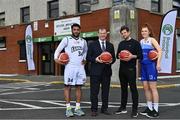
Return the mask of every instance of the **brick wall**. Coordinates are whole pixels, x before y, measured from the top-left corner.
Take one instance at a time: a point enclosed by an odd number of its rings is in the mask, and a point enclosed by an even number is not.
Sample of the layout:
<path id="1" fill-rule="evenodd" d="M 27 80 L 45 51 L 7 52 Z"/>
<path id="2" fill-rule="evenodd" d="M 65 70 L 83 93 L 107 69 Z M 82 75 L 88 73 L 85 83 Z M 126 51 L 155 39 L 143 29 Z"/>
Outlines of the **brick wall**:
<path id="1" fill-rule="evenodd" d="M 6 38 L 6 44 L 7 50 L 1 51 L 0 52 L 0 74 L 38 74 L 42 71 L 40 70 L 41 66 L 40 60 L 41 56 L 39 54 L 39 48 L 40 44 L 38 43 L 34 43 L 34 58 L 36 66 L 36 71 L 30 72 L 27 71 L 27 66 L 26 62 L 20 63 L 19 60 L 19 46 L 17 42 L 17 41 L 22 40 L 24 40 L 24 33 L 26 25 L 24 24 L 20 24 L 22 25 L 14 25 L 14 28 L 11 28 L 11 26 L 0 28 L 0 36 L 5 36 Z M 78 16 L 81 16 L 81 20 L 82 32 L 97 31 L 99 27 L 103 27 L 109 30 L 109 9 L 103 9 L 101 10 L 91 12 L 93 13 L 82 14 Z M 54 32 L 54 20 L 47 20 L 49 21 L 44 20 L 40 20 L 39 22 L 38 20 L 38 31 L 33 31 L 33 37 L 36 38 L 49 36 L 53 36 Z M 48 28 L 44 28 L 45 22 L 48 22 L 49 26 Z M 55 71 L 56 74 L 60 72 L 59 71 L 59 69 L 56 69 L 57 71 Z M 67 17 L 71 17 L 73 16 L 69 16 Z M 56 67 L 57 68 L 57 64 Z"/>

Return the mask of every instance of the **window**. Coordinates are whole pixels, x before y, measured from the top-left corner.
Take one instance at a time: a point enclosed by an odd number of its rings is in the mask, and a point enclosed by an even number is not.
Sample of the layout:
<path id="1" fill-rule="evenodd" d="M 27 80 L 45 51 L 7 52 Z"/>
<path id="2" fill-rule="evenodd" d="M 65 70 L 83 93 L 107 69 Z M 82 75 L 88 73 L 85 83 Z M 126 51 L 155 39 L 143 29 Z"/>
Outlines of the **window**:
<path id="1" fill-rule="evenodd" d="M 5 26 L 5 12 L 1 12 L 3 13 L 0 13 L 0 26 Z"/>
<path id="2" fill-rule="evenodd" d="M 113 5 L 117 5 L 122 3 L 129 4 L 134 4 L 135 0 L 113 0 Z"/>
<path id="3" fill-rule="evenodd" d="M 173 8 L 178 10 L 177 16 L 180 17 L 180 1 L 178 0 L 173 0 Z"/>
<path id="4" fill-rule="evenodd" d="M 151 11 L 154 12 L 160 12 L 160 0 L 151 0 Z"/>
<path id="5" fill-rule="evenodd" d="M 91 0 L 91 4 L 95 4 L 99 3 L 99 0 Z"/>
<path id="6" fill-rule="evenodd" d="M 0 37 L 0 49 L 5 48 L 6 48 L 6 38 L 4 37 Z"/>
<path id="7" fill-rule="evenodd" d="M 113 0 L 113 3 L 116 3 L 123 2 L 123 0 Z"/>
<path id="8" fill-rule="evenodd" d="M 58 18 L 59 16 L 59 1 L 57 0 L 52 1 L 48 2 L 48 18 Z"/>
<path id="9" fill-rule="evenodd" d="M 21 8 L 21 23 L 29 23 L 30 21 L 30 8 L 28 7 L 23 7 L 25 8 Z"/>
<path id="10" fill-rule="evenodd" d="M 19 60 L 26 60 L 26 51 L 25 40 L 22 40 L 18 41 L 19 46 L 20 50 L 19 48 L 20 51 L 19 54 L 20 52 L 19 57 L 20 57 Z"/>
<path id="11" fill-rule="evenodd" d="M 79 13 L 88 12 L 91 10 L 91 0 L 78 0 L 78 11 Z"/>

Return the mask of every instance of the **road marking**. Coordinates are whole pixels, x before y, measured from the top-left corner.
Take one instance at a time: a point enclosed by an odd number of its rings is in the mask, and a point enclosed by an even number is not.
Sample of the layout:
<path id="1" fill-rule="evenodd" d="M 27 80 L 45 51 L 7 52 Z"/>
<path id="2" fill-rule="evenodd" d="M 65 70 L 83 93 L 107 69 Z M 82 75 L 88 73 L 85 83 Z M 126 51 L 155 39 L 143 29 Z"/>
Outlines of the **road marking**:
<path id="1" fill-rule="evenodd" d="M 48 85 L 50 84 L 48 83 L 43 83 L 45 82 L 38 83 L 40 82 L 36 83 L 38 82 L 31 82 L 34 84 L 28 85 L 30 84 L 23 86 L 25 85 L 21 85 L 21 88 L 20 85 L 16 86 L 12 86 L 12 85 L 13 84 L 8 85 L 10 84 L 4 85 L 0 85 L 0 88 L 4 88 L 6 90 L 3 90 L 3 92 L 7 92 L 8 93 L 0 93 L 0 95 L 4 95 L 15 94 L 27 93 L 25 92 L 27 91 L 20 92 L 8 92 L 9 91 L 21 89 L 22 89 L 36 90 L 36 91 L 40 88 L 32 88 L 35 87 L 45 85 L 43 86 Z M 15 85 L 20 84 L 18 83 L 14 84 L 13 85 Z M 26 92 L 31 92 L 33 91 L 28 91 Z M 7 89 L 7 88 L 11 88 L 12 89 Z"/>
<path id="2" fill-rule="evenodd" d="M 63 92 L 64 89 L 65 88 L 61 89 L 49 89 L 36 91 L 26 91 L 18 92 L 20 91 L 16 92 L 11 92 L 5 93 L 1 93 L 0 96 L 5 95 L 9 95 L 20 94 L 33 93 L 41 92 L 52 91 L 58 91 L 62 90 Z"/>
<path id="3" fill-rule="evenodd" d="M 41 110 L 58 109 L 64 109 L 66 108 L 65 101 L 57 100 L 29 100 L 13 99 L 9 99 L 7 100 L 0 100 L 0 102 L 2 102 L 12 104 L 23 106 L 26 106 L 27 108 L 22 107 L 14 108 L 0 108 L 1 111 L 6 110 L 4 111 L 9 110 Z M 25 102 L 37 102 L 42 104 L 43 103 L 47 103 L 49 105 L 54 104 L 52 105 L 57 105 L 57 107 L 53 107 L 51 106 L 45 107 L 37 106 L 29 104 L 23 103 Z M 180 106 L 180 103 L 159 103 L 159 106 L 162 107 L 167 107 Z M 120 106 L 120 102 L 109 102 L 109 108 L 118 108 Z M 91 102 L 85 101 L 80 102 L 82 103 L 81 109 L 82 108 L 91 108 Z M 146 105 L 146 103 L 139 103 L 139 107 L 145 107 Z M 75 105 L 76 101 L 72 101 L 73 105 L 72 104 L 72 108 L 75 108 Z M 132 103 L 127 103 L 127 107 L 132 107 Z M 99 108 L 101 108 L 102 102 L 99 102 L 98 105 Z"/>
<path id="4" fill-rule="evenodd" d="M 16 92 L 6 92 L 12 90 L 17 90 L 15 89 L 10 89 L 5 92 L 7 93 L 0 93 L 0 96 L 5 95 L 10 95 L 17 94 L 21 94 L 32 93 L 41 92 L 54 91 L 64 91 L 64 88 L 60 88 L 62 89 L 52 89 L 40 90 L 30 91 L 26 91 L 18 92 L 20 91 Z M 83 87 L 82 87 L 82 89 L 88 89 Z M 23 88 L 26 89 L 28 88 Z"/>
<path id="5" fill-rule="evenodd" d="M 63 103 L 58 103 L 50 101 L 45 100 L 41 100 L 43 101 L 39 101 L 42 102 L 47 103 L 55 105 L 63 106 L 67 106 Z"/>
<path id="6" fill-rule="evenodd" d="M 0 100 L 0 102 L 8 103 L 13 104 L 24 106 L 36 109 L 38 109 L 43 108 L 38 106 L 22 103 L 18 102 L 13 102 L 4 100 Z M 1 107 L 1 109 L 2 109 L 2 108 Z"/>

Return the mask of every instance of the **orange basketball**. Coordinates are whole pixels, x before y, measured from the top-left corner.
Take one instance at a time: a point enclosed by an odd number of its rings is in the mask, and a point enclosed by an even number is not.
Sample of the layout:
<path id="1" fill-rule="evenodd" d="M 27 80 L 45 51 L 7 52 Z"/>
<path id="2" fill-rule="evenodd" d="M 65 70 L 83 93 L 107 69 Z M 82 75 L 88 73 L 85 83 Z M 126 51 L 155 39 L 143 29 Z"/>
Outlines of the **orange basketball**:
<path id="1" fill-rule="evenodd" d="M 119 54 L 119 58 L 122 59 L 127 58 L 130 54 L 131 53 L 127 50 L 122 50 Z"/>
<path id="2" fill-rule="evenodd" d="M 102 54 L 101 52 L 100 59 L 101 60 L 105 63 L 108 63 L 112 61 L 112 55 L 108 52 L 103 52 Z"/>
<path id="3" fill-rule="evenodd" d="M 148 55 L 149 59 L 154 60 L 156 60 L 158 57 L 158 52 L 155 50 L 151 50 Z"/>
<path id="4" fill-rule="evenodd" d="M 58 58 L 60 62 L 65 63 L 67 63 L 69 61 L 69 57 L 67 53 L 62 53 L 58 56 L 60 57 Z"/>

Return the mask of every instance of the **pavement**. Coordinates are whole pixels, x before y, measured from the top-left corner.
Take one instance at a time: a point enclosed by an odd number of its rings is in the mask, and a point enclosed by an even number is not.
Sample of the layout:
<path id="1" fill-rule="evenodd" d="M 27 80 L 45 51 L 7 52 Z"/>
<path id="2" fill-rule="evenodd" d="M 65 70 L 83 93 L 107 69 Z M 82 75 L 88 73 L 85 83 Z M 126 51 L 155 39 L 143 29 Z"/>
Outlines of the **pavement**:
<path id="1" fill-rule="evenodd" d="M 64 114 L 66 108 L 63 93 L 64 92 L 63 77 L 62 76 L 40 75 L 0 75 L 0 119 L 67 119 Z M 180 83 L 180 76 L 164 76 L 159 78 L 158 83 L 158 87 L 163 89 L 158 89 L 160 97 L 160 104 L 159 102 L 160 110 L 160 119 L 180 119 L 180 97 L 179 95 L 180 91 L 179 87 Z M 132 106 L 131 94 L 128 94 L 128 99 L 127 108 L 128 114 L 116 115 L 112 113 L 117 110 L 120 105 L 121 90 L 120 88 L 119 82 L 111 82 L 111 87 L 109 97 L 109 107 L 108 111 L 113 114 L 108 116 L 100 113 L 97 117 L 92 117 L 90 107 L 91 107 L 91 103 L 89 98 L 90 94 L 89 81 L 89 76 L 86 86 L 82 88 L 83 90 L 83 97 L 81 102 L 81 106 L 84 111 L 86 115 L 82 117 L 75 116 L 71 119 L 131 119 L 130 114 L 131 114 Z M 142 89 L 142 85 L 140 81 L 137 81 L 138 90 L 139 94 L 139 112 L 144 110 L 146 103 L 144 95 L 144 90 Z M 71 104 L 73 109 L 75 106 L 75 92 L 73 87 L 71 96 L 72 98 Z M 99 112 L 102 104 L 99 94 L 99 100 L 98 104 Z M 145 116 L 139 115 L 137 119 L 149 119 Z"/>
<path id="2" fill-rule="evenodd" d="M 63 84 L 63 76 L 44 75 L 16 75 L 16 74 L 14 75 L 0 74 L 0 84 L 1 82 L 3 83 L 20 82 L 24 82 L 28 83 L 35 82 L 41 83 L 39 82 L 50 84 Z M 175 75 L 177 76 L 162 76 L 158 77 L 157 86 L 159 88 L 167 88 L 180 87 L 180 75 Z M 111 85 L 112 88 L 117 88 L 121 87 L 119 81 L 120 80 L 112 80 Z M 139 89 L 143 88 L 141 81 L 138 78 L 137 82 L 137 86 Z M 89 85 L 90 81 L 89 83 L 89 77 L 87 77 L 87 81 L 85 85 L 85 86 L 89 86 L 90 84 Z"/>

